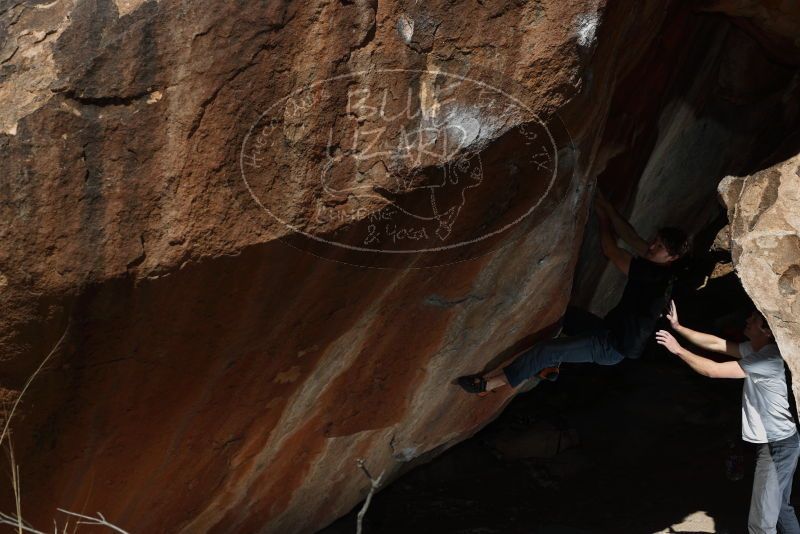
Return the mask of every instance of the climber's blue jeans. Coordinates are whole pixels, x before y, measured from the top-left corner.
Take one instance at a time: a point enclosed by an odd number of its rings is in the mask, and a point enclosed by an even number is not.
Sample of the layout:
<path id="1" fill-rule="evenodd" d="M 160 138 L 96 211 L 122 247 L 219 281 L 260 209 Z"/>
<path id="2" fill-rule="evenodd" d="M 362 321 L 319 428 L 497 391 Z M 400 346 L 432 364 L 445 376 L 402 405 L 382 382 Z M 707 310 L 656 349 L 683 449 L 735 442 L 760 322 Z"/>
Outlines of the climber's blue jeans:
<path id="1" fill-rule="evenodd" d="M 623 360 L 624 356 L 611 346 L 609 339 L 609 332 L 603 326 L 600 318 L 583 311 L 571 308 L 565 317 L 564 332 L 568 337 L 542 341 L 522 353 L 510 364 L 502 369 L 511 387 L 516 387 L 546 367 L 553 367 L 562 362 L 579 363 L 592 362 L 603 365 L 614 365 Z"/>

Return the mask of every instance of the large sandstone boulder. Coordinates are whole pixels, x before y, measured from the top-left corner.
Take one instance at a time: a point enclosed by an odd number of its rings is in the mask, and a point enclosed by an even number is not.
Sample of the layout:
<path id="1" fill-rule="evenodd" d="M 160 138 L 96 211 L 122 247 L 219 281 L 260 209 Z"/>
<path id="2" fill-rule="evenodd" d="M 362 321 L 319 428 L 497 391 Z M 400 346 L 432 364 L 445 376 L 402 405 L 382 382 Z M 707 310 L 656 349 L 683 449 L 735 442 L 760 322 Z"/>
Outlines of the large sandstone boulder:
<path id="1" fill-rule="evenodd" d="M 451 385 L 456 376 L 500 364 L 547 330 L 567 306 L 595 178 L 629 142 L 653 138 L 661 108 L 648 106 L 682 78 L 713 68 L 732 28 L 722 17 L 697 17 L 683 6 L 654 1 L 607 5 L 596 0 L 473 3 L 344 1 L 340 2 L 34 0 L 0 6 L 0 211 L 4 247 L 0 248 L 0 342 L 3 396 L 12 399 L 67 327 L 66 340 L 27 392 L 12 428 L 21 473 L 23 516 L 37 527 L 49 528 L 58 508 L 99 512 L 131 532 L 312 532 L 344 513 L 365 496 L 370 484 L 355 464 L 358 458 L 387 481 L 477 431 L 510 401 L 508 391 L 477 401 Z M 683 197 L 693 200 L 671 215 L 701 222 L 697 209 L 719 178 L 710 171 Z M 378 131 L 395 150 L 373 159 L 362 151 Z M 619 191 L 632 199 L 637 172 L 619 177 Z M 653 167 L 646 185 L 651 193 L 670 178 Z M 698 95 L 676 121 L 689 122 L 706 85 L 698 84 Z M 400 212 L 423 222 L 415 227 L 390 227 Z M 381 247 L 374 247 L 370 226 L 381 230 Z M 12 510 L 9 488 L 4 488 L 3 511 Z M 687 148 L 679 157 L 690 164 L 697 153 Z M 675 127 L 665 134 L 672 144 L 682 137 Z M 387 95 L 389 115 L 378 113 Z M 643 87 L 636 76 L 650 72 Z"/>
<path id="2" fill-rule="evenodd" d="M 477 401 L 451 385 L 456 376 L 499 362 L 560 317 L 569 299 L 571 280 L 590 199 L 593 160 L 617 76 L 638 60 L 667 16 L 660 1 L 643 3 L 633 10 L 590 0 L 454 5 L 444 2 L 233 2 L 62 0 L 20 3 L 3 8 L 2 210 L 2 319 L 3 387 L 14 396 L 68 324 L 66 341 L 26 395 L 13 431 L 21 469 L 24 517 L 47 529 L 60 508 L 99 511 L 120 526 L 134 532 L 310 532 L 346 512 L 366 494 L 370 484 L 355 464 L 358 457 L 386 480 L 475 432 L 499 413 L 510 393 Z M 417 253 L 381 256 L 318 242 L 304 235 L 350 245 L 391 200 L 423 218 L 432 201 L 414 196 L 419 188 L 443 179 L 456 186 L 437 199 L 427 238 L 473 240 L 536 208 L 496 238 L 443 254 Z M 462 150 L 437 152 L 443 141 L 426 139 L 414 165 L 383 158 L 383 166 L 361 164 L 345 141 L 380 128 L 373 109 L 385 93 L 394 121 L 386 136 L 392 142 L 435 125 L 443 140 L 453 136 Z M 377 97 L 349 106 L 350 89 Z M 474 186 L 474 158 L 479 157 L 483 189 Z M 373 196 L 357 194 L 362 183 L 374 183 Z M 486 84 L 453 84 L 452 75 Z M 550 144 L 539 150 L 546 133 L 559 132 Z"/>
<path id="3" fill-rule="evenodd" d="M 800 154 L 745 177 L 727 177 L 719 185 L 720 196 L 728 209 L 730 225 L 725 229 L 735 267 L 745 289 L 768 321 L 783 355 L 794 377 L 800 376 Z M 794 394 L 797 399 L 799 380 L 793 380 Z"/>

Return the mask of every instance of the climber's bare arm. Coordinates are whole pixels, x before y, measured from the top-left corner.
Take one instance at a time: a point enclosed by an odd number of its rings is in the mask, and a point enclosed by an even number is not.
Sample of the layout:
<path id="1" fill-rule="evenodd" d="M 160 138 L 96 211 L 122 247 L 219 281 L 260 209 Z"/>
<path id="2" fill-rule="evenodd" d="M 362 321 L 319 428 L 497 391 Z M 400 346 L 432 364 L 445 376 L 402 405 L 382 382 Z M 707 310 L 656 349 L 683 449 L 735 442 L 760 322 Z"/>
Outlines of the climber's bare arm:
<path id="1" fill-rule="evenodd" d="M 629 271 L 632 255 L 618 246 L 616 236 L 614 233 L 608 214 L 601 208 L 596 211 L 600 229 L 600 237 L 603 254 L 619 269 L 627 276 Z"/>
<path id="2" fill-rule="evenodd" d="M 596 195 L 596 205 L 599 211 L 605 212 L 615 233 L 626 243 L 630 246 L 635 253 L 640 256 L 644 256 L 647 252 L 649 245 L 647 241 L 642 238 L 628 221 L 623 218 L 604 196 L 602 192 L 598 189 Z"/>

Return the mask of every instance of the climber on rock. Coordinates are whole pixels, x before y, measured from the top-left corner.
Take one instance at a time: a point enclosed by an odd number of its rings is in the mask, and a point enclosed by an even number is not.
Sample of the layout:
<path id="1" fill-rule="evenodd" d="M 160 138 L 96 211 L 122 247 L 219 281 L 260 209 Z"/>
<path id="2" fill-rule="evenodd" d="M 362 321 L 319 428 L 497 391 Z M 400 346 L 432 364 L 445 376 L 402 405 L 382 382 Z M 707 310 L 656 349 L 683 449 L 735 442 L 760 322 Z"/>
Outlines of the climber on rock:
<path id="1" fill-rule="evenodd" d="M 749 341 L 742 343 L 734 343 L 718 337 L 689 329 L 679 323 L 676 306 L 672 303 L 668 318 L 673 329 L 697 347 L 735 357 L 738 361 L 717 362 L 697 355 L 682 347 L 668 331 L 661 330 L 656 333 L 657 341 L 688 364 L 696 372 L 711 378 L 744 378 L 741 413 L 742 413 L 742 440 L 758 445 L 757 456 L 747 528 L 751 534 L 761 534 L 781 532 L 788 534 L 800 534 L 800 525 L 790 501 L 792 481 L 800 453 L 800 441 L 789 403 L 784 363 L 773 335 L 764 317 L 755 310 L 746 321 L 744 332 Z"/>
<path id="2" fill-rule="evenodd" d="M 657 321 L 669 304 L 675 273 L 674 264 L 689 251 L 689 239 L 682 230 L 670 227 L 661 228 L 650 242 L 643 239 L 598 190 L 595 203 L 603 254 L 628 277 L 621 300 L 603 319 L 586 311 L 569 307 L 563 321 L 563 332 L 567 337 L 542 341 L 518 355 L 509 365 L 490 374 L 478 374 L 459 377 L 457 382 L 466 391 L 483 395 L 489 391 L 509 385 L 515 388 L 533 376 L 555 381 L 558 375 L 558 365 L 562 362 L 582 363 L 592 362 L 604 365 L 617 364 L 625 358 L 639 358 L 647 342 L 655 330 Z M 638 254 L 633 255 L 617 245 L 617 235 Z"/>

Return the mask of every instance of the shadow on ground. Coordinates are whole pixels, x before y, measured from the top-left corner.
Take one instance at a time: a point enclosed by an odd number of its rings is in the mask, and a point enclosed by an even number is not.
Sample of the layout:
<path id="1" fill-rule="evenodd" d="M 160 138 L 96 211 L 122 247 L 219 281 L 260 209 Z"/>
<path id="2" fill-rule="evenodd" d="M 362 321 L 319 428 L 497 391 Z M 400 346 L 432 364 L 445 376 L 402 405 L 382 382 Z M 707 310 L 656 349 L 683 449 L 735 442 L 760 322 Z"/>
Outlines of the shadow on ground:
<path id="1" fill-rule="evenodd" d="M 498 419 L 474 437 L 452 448 L 436 459 L 408 473 L 374 498 L 364 523 L 364 533 L 450 532 L 455 533 L 572 533 L 745 532 L 754 460 L 752 450 L 745 448 L 744 479 L 735 482 L 727 479 L 725 463 L 729 440 L 739 440 L 741 380 L 712 380 L 696 375 L 666 353 L 654 347 L 639 361 L 626 361 L 612 368 L 590 365 L 565 365 L 560 379 L 518 396 Z M 357 509 L 320 532 L 331 534 L 355 532 Z"/>

